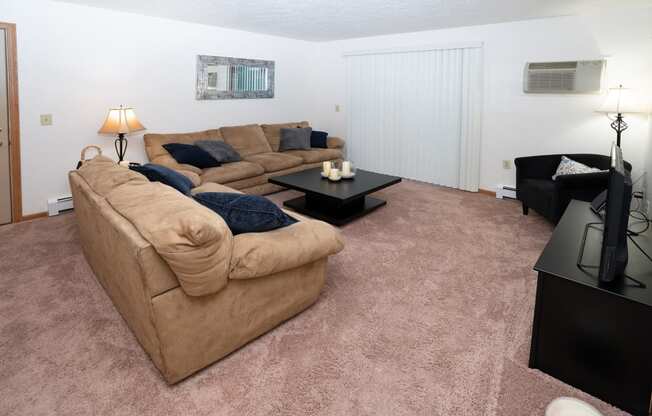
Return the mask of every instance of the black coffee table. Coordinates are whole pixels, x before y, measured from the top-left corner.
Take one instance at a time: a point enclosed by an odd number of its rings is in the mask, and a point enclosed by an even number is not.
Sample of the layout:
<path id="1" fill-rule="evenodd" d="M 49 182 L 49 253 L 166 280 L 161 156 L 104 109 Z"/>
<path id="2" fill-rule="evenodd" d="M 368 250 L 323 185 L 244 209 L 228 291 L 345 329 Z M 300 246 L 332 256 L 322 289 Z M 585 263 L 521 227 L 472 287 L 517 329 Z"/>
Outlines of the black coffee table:
<path id="1" fill-rule="evenodd" d="M 274 184 L 304 192 L 304 196 L 285 201 L 284 205 L 298 212 L 339 226 L 345 224 L 370 212 L 386 204 L 386 201 L 367 195 L 402 181 L 400 177 L 381 174 L 358 169 L 353 179 L 343 179 L 337 182 L 333 182 L 320 176 L 321 168 L 315 168 L 295 173 L 269 178 L 269 182 Z"/>

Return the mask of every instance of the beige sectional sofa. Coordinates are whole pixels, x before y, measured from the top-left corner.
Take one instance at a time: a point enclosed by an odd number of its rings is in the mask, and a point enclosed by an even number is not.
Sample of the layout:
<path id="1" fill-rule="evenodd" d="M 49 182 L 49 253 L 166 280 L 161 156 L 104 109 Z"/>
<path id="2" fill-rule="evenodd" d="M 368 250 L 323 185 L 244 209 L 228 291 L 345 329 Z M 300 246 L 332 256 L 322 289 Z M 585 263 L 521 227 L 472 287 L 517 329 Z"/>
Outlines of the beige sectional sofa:
<path id="1" fill-rule="evenodd" d="M 144 134 L 146 152 L 151 163 L 163 165 L 179 171 L 190 178 L 196 186 L 211 182 L 225 185 L 249 194 L 262 195 L 282 190 L 280 186 L 268 183 L 268 177 L 281 175 L 321 166 L 322 162 L 331 160 L 338 161 L 343 157 L 344 140 L 337 137 L 329 137 L 327 143 L 328 149 L 320 149 L 279 151 L 281 128 L 309 127 L 309 122 L 304 121 L 291 123 L 232 126 L 191 133 L 173 134 Z M 202 170 L 193 166 L 177 163 L 162 145 L 169 143 L 193 144 L 199 140 L 217 140 L 226 142 L 240 154 L 243 160 L 238 162 L 226 163 L 221 166 Z"/>
<path id="2" fill-rule="evenodd" d="M 168 383 L 175 383 L 226 355 L 303 310 L 316 301 L 324 284 L 327 258 L 343 249 L 343 242 L 338 230 L 327 224 L 288 212 L 300 221 L 287 227 L 263 233 L 247 233 L 234 236 L 220 216 L 169 186 L 149 181 L 142 175 L 120 166 L 108 158 L 98 156 L 69 175 L 83 251 L 97 278 L 145 350 Z M 206 182 L 192 192 L 240 192 L 222 185 Z"/>

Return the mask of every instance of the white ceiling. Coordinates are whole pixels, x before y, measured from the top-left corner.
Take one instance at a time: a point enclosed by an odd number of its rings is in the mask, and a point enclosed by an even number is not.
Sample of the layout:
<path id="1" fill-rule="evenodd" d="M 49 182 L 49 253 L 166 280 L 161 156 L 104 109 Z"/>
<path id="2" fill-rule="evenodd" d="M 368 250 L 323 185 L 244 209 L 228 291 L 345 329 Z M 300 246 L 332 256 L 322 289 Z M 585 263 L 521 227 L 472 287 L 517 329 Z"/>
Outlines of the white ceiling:
<path id="1" fill-rule="evenodd" d="M 495 23 L 576 14 L 600 7 L 621 7 L 629 5 L 652 4 L 652 0 L 381 0 L 174 0 L 63 0 L 73 3 L 236 29 L 313 41 L 331 40 L 434 29 Z"/>

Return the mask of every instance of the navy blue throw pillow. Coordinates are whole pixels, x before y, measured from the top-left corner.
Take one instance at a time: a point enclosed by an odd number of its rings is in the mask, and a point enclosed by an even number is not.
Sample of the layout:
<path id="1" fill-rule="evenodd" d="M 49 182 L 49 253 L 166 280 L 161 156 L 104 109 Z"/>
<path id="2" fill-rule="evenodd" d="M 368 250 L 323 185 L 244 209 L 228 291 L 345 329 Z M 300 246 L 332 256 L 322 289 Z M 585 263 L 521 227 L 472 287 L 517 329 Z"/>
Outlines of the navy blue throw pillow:
<path id="1" fill-rule="evenodd" d="M 207 192 L 194 195 L 194 199 L 201 204 L 212 210 L 222 217 L 234 235 L 250 232 L 262 232 L 272 230 L 293 224 L 298 221 L 289 216 L 268 199 L 260 196 L 235 193 L 229 193 Z"/>
<path id="2" fill-rule="evenodd" d="M 310 141 L 310 146 L 313 148 L 327 148 L 327 143 L 328 133 L 326 132 L 313 130 L 311 134 Z"/>
<path id="3" fill-rule="evenodd" d="M 178 190 L 184 194 L 189 195 L 193 184 L 189 178 L 182 174 L 164 166 L 155 164 L 146 164 L 139 166 L 131 166 L 130 169 L 144 175 L 152 182 L 160 182 L 170 186 Z"/>
<path id="4" fill-rule="evenodd" d="M 220 166 L 220 163 L 204 150 L 194 145 L 178 143 L 170 143 L 162 145 L 172 156 L 178 163 L 191 165 L 201 169 Z"/>

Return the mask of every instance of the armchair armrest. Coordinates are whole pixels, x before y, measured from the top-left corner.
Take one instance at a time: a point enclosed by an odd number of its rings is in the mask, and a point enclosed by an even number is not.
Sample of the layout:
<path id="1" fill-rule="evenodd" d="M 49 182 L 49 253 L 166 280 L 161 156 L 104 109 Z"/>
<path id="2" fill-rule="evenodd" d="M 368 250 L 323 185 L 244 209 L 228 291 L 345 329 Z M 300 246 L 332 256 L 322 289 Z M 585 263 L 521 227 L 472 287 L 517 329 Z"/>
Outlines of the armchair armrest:
<path id="1" fill-rule="evenodd" d="M 551 179 L 555 172 L 561 160 L 561 155 L 540 155 L 536 156 L 520 157 L 515 159 L 514 162 L 516 168 L 517 184 L 522 179 L 528 178 L 531 179 Z"/>
<path id="2" fill-rule="evenodd" d="M 202 170 L 194 166 L 185 164 L 180 164 L 175 161 L 170 155 L 165 155 L 154 158 L 150 163 L 161 165 L 177 171 L 187 177 L 192 182 L 195 187 L 201 185 L 201 180 L 200 176 L 202 172 Z"/>
<path id="3" fill-rule="evenodd" d="M 561 175 L 557 176 L 556 181 L 566 188 L 573 188 L 577 187 L 586 188 L 596 187 L 605 189 L 608 187 L 609 171 L 602 171 L 600 172 L 596 172 L 580 174 Z"/>
<path id="4" fill-rule="evenodd" d="M 247 279 L 265 276 L 302 266 L 333 254 L 337 253 L 343 249 L 344 243 L 340 232 L 333 227 L 321 221 L 313 220 L 307 220 L 296 223 L 286 227 L 271 231 L 259 233 L 247 233 L 234 236 L 229 279 Z"/>
<path id="5" fill-rule="evenodd" d="M 327 139 L 327 146 L 328 148 L 337 149 L 343 148 L 345 144 L 345 142 L 342 138 L 333 136 L 329 136 Z"/>

